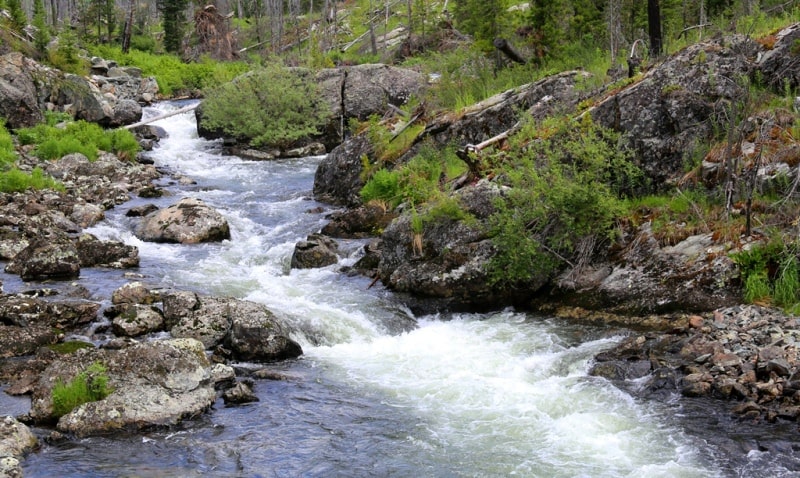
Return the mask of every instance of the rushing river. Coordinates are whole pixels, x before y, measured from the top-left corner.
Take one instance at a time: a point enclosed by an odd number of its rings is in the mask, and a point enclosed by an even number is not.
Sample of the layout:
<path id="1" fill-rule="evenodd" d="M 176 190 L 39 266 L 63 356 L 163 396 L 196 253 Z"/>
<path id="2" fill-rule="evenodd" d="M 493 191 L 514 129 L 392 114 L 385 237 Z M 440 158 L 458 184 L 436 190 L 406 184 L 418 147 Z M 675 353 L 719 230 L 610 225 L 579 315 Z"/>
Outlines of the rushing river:
<path id="1" fill-rule="evenodd" d="M 638 477 L 789 476 L 793 463 L 791 442 L 783 455 L 737 445 L 752 438 L 716 440 L 712 437 L 738 428 L 674 398 L 657 402 L 636 399 L 603 379 L 587 376 L 593 355 L 613 346 L 621 337 L 613 331 L 580 326 L 509 310 L 486 314 L 447 314 L 414 317 L 399 298 L 365 278 L 337 272 L 356 260 L 360 242 L 344 242 L 342 249 L 349 255 L 337 265 L 315 270 L 290 270 L 289 262 L 295 243 L 321 227 L 330 208 L 309 198 L 319 157 L 259 162 L 221 155 L 218 144 L 198 139 L 192 112 L 158 122 L 170 134 L 149 156 L 171 175 L 160 183 L 170 194 L 157 200 L 136 199 L 109 212 L 105 221 L 89 231 L 102 238 L 120 240 L 139 247 L 143 282 L 262 302 L 291 324 L 305 352 L 300 359 L 271 366 L 288 380 L 255 382 L 260 402 L 227 408 L 220 401 L 207 415 L 173 429 L 119 437 L 97 437 L 45 445 L 23 462 L 26 477 L 128 476 L 147 477 L 221 476 L 252 477 Z M 210 245 L 145 244 L 131 235 L 135 220 L 124 216 L 128 208 L 150 202 L 166 207 L 184 196 L 199 197 L 225 214 L 231 226 L 232 240 Z M 111 291 L 128 281 L 120 271 L 83 271 L 80 282 L 98 298 L 109 298 Z M 152 116 L 184 105 L 166 102 L 145 112 Z M 90 329 L 85 336 L 98 342 L 104 339 Z M 179 175 L 196 181 L 188 185 L 176 179 Z"/>

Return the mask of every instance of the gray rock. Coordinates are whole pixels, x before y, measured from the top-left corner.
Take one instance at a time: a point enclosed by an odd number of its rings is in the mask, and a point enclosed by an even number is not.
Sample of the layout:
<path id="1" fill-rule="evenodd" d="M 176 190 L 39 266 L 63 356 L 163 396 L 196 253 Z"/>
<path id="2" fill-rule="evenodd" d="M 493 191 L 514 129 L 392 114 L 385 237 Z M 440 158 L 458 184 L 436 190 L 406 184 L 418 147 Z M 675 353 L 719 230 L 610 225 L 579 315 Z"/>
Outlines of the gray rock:
<path id="1" fill-rule="evenodd" d="M 301 241 L 296 244 L 291 259 L 291 267 L 296 269 L 319 268 L 338 263 L 338 245 L 335 240 L 320 234 L 311 234 L 305 241 Z"/>
<path id="2" fill-rule="evenodd" d="M 186 244 L 205 242 L 215 242 L 230 239 L 230 231 L 228 223 L 222 215 L 199 199 L 189 198 L 184 198 L 174 205 L 154 212 L 145 217 L 135 231 L 136 236 L 141 240 L 153 242 L 170 242 Z"/>
<path id="3" fill-rule="evenodd" d="M 255 394 L 252 388 L 253 384 L 252 380 L 243 380 L 238 382 L 232 387 L 221 394 L 226 405 L 235 405 L 259 401 L 259 398 Z"/>
<path id="4" fill-rule="evenodd" d="M 138 249 L 134 246 L 127 245 L 119 241 L 100 240 L 90 234 L 83 234 L 78 239 L 76 243 L 77 251 L 80 258 L 80 263 L 82 267 L 105 267 L 122 269 L 127 268 L 138 267 L 139 263 Z"/>
<path id="5" fill-rule="evenodd" d="M 126 337 L 135 337 L 149 333 L 162 330 L 164 325 L 164 318 L 160 310 L 154 307 L 142 304 L 126 304 L 117 308 L 119 314 L 112 321 L 112 329 L 116 335 Z"/>
<path id="6" fill-rule="evenodd" d="M 116 305 L 123 304 L 151 304 L 157 301 L 158 295 L 153 292 L 141 282 L 135 281 L 124 285 L 112 292 L 111 302 Z"/>
<path id="7" fill-rule="evenodd" d="M 800 85 L 800 55 L 796 54 L 797 42 L 800 38 L 800 23 L 796 23 L 783 29 L 776 34 L 776 41 L 773 48 L 762 53 L 757 60 L 758 67 L 766 83 L 771 85 L 777 91 L 784 93 L 786 87 L 797 89 Z"/>
<path id="8" fill-rule="evenodd" d="M 274 361 L 295 358 L 303 354 L 300 345 L 290 338 L 288 334 L 276 317 L 264 305 L 246 301 L 230 300 L 228 307 L 231 319 L 231 327 L 224 344 L 230 349 L 235 359 L 247 361 Z"/>
<path id="9" fill-rule="evenodd" d="M 43 114 L 38 101 L 35 76 L 40 69 L 39 65 L 17 52 L 13 52 L 0 56 L 0 117 L 6 118 L 6 126 L 13 129 L 33 126 L 43 121 Z"/>
<path id="10" fill-rule="evenodd" d="M 59 238 L 54 239 L 44 238 L 31 240 L 29 245 L 15 256 L 13 261 L 6 266 L 6 271 L 12 273 L 18 273 L 24 281 L 48 279 L 67 280 L 77 278 L 80 273 L 80 259 L 75 244 L 67 239 Z"/>
<path id="11" fill-rule="evenodd" d="M 28 453 L 35 449 L 38 445 L 38 440 L 28 427 L 10 416 L 5 416 L 0 421 L 0 477 L 22 477 L 23 475 L 20 465 L 20 460 Z"/>
<path id="12" fill-rule="evenodd" d="M 112 393 L 103 400 L 85 403 L 58 419 L 57 430 L 81 437 L 127 429 L 137 430 L 155 426 L 173 425 L 184 419 L 197 416 L 213 405 L 216 395 L 210 371 L 210 365 L 205 355 L 202 344 L 192 339 L 175 339 L 136 344 L 120 350 L 97 349 L 83 353 L 72 354 L 50 364 L 41 375 L 32 396 L 31 418 L 38 423 L 53 420 L 52 389 L 57 380 L 68 381 L 95 362 L 104 365 Z"/>

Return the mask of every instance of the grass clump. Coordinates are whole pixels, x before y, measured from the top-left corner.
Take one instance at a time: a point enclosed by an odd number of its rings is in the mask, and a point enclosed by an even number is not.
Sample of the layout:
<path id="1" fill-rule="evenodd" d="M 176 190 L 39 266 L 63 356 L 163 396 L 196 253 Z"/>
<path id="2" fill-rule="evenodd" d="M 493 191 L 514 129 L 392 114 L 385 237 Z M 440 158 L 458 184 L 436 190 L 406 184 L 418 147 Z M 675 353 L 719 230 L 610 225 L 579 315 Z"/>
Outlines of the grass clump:
<path id="1" fill-rule="evenodd" d="M 53 413 L 57 418 L 66 415 L 81 404 L 104 399 L 114 391 L 108 385 L 109 378 L 106 373 L 107 369 L 100 362 L 95 362 L 67 383 L 59 379 L 52 390 Z"/>
<path id="2" fill-rule="evenodd" d="M 46 188 L 64 191 L 63 185 L 47 175 L 39 168 L 34 168 L 30 173 L 19 170 L 15 164 L 17 156 L 12 137 L 6 128 L 3 121 L 0 119 L 0 192 L 19 192 L 24 191 L 30 188 L 37 189 L 44 189 Z"/>
<path id="3" fill-rule="evenodd" d="M 73 153 L 80 153 L 84 155 L 91 161 L 95 161 L 98 157 L 100 151 L 115 153 L 122 160 L 132 160 L 140 150 L 140 146 L 131 132 L 125 129 L 105 130 L 96 124 L 80 120 L 66 124 L 63 128 L 44 123 L 29 128 L 19 129 L 18 134 L 19 141 L 23 144 L 36 144 L 35 154 L 42 159 L 49 160 L 59 159 L 65 155 Z"/>
<path id="4" fill-rule="evenodd" d="M 207 91 L 202 113 L 208 128 L 221 130 L 232 137 L 249 142 L 254 146 L 277 146 L 284 147 L 299 139 L 318 134 L 321 127 L 325 125 L 329 117 L 329 108 L 319 94 L 317 85 L 307 76 L 275 64 L 241 76 L 232 81 Z"/>
<path id="5" fill-rule="evenodd" d="M 739 268 L 742 279 L 744 302 L 766 305 L 774 305 L 782 308 L 787 311 L 800 311 L 800 277 L 796 243 L 785 243 L 779 238 L 772 238 L 768 243 L 753 246 L 747 250 L 732 254 L 732 258 Z"/>

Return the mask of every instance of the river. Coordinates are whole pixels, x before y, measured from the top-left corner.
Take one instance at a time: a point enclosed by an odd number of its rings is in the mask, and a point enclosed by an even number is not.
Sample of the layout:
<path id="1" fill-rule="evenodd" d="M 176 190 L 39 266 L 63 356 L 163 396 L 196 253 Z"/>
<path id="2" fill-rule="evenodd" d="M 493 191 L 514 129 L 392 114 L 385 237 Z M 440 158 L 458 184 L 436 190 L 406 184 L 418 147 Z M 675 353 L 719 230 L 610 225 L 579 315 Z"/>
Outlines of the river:
<path id="1" fill-rule="evenodd" d="M 174 428 L 127 436 L 96 437 L 45 444 L 23 462 L 25 476 L 248 477 L 631 477 L 788 476 L 800 467 L 794 457 L 795 429 L 783 428 L 770 441 L 780 444 L 767 450 L 750 445 L 764 438 L 719 413 L 708 413 L 708 402 L 696 403 L 673 397 L 658 401 L 639 400 L 605 380 L 587 375 L 593 356 L 620 341 L 620 331 L 578 325 L 512 310 L 491 313 L 415 316 L 398 297 L 366 278 L 338 272 L 356 260 L 361 242 L 343 241 L 344 258 L 336 265 L 316 270 L 290 270 L 289 263 L 295 243 L 321 228 L 331 207 L 310 198 L 318 157 L 255 162 L 221 154 L 219 143 L 198 139 L 192 112 L 157 122 L 170 134 L 149 156 L 161 168 L 172 173 L 158 183 L 170 194 L 155 200 L 136 199 L 107 213 L 107 219 L 88 231 L 102 238 L 121 240 L 140 249 L 142 280 L 149 284 L 238 297 L 264 303 L 290 324 L 305 353 L 300 359 L 270 366 L 288 379 L 255 381 L 260 402 L 228 408 L 220 400 L 207 415 Z M 182 197 L 199 197 L 227 216 L 233 238 L 220 244 L 186 245 L 143 243 L 131 234 L 136 220 L 124 215 L 129 208 L 152 201 L 163 208 Z M 80 282 L 99 300 L 130 279 L 117 270 L 83 270 Z M 146 110 L 147 117 L 175 109 L 185 104 L 166 102 Z M 99 342 L 108 339 L 93 324 L 84 337 Z M 5 277 L 7 291 L 14 288 L 13 278 Z M 178 175 L 194 180 L 193 185 L 177 179 Z M 10 398 L 3 397 L 0 407 L 9 407 Z"/>

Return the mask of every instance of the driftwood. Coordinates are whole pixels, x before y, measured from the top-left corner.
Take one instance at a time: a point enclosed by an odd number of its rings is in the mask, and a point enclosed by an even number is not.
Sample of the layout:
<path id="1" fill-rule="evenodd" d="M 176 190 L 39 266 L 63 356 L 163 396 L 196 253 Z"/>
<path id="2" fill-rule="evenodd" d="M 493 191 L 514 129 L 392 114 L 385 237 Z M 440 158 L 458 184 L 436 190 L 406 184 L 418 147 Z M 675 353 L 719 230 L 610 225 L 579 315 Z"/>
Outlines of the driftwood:
<path id="1" fill-rule="evenodd" d="M 505 140 L 518 131 L 521 127 L 521 123 L 517 122 L 510 128 L 482 142 L 475 145 L 471 144 L 462 149 L 456 151 L 456 155 L 467 164 L 471 178 L 479 178 L 483 176 L 483 170 L 480 159 L 480 152 L 488 147 Z"/>
<path id="2" fill-rule="evenodd" d="M 508 41 L 502 38 L 496 38 L 493 42 L 494 47 L 502 53 L 508 58 L 512 61 L 521 64 L 526 64 L 527 60 L 521 56 L 518 52 L 515 51 Z"/>
<path id="3" fill-rule="evenodd" d="M 167 113 L 151 118 L 146 119 L 133 124 L 123 126 L 124 129 L 132 129 L 141 126 L 149 124 L 156 121 L 187 112 L 196 109 L 201 103 L 197 103 L 192 105 L 184 107 L 174 111 Z"/>

